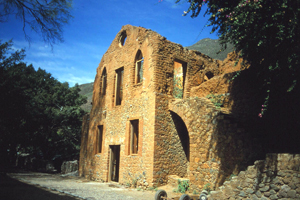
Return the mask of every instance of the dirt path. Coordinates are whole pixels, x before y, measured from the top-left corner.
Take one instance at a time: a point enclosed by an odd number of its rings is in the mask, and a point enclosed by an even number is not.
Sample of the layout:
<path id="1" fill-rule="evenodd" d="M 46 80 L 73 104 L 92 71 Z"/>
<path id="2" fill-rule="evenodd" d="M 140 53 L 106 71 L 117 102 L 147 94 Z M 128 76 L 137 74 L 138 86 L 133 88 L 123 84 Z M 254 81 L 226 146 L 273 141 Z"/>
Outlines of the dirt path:
<path id="1" fill-rule="evenodd" d="M 102 183 L 91 181 L 87 181 L 86 179 L 79 177 L 63 177 L 59 174 L 36 173 L 30 172 L 26 172 L 24 173 L 8 173 L 7 176 L 3 176 L 6 181 L 1 177 L 0 184 L 1 187 L 0 192 L 0 199 L 15 200 L 15 199 L 22 200 L 28 200 L 26 199 L 34 200 L 41 199 L 46 200 L 50 199 L 69 200 L 81 199 L 92 200 L 125 200 L 129 199 L 134 200 L 134 199 L 141 200 L 150 200 L 154 199 L 155 191 L 139 191 L 136 189 L 129 189 L 115 183 Z M 29 195 L 30 198 L 26 197 Z"/>
<path id="2" fill-rule="evenodd" d="M 3 173 L 0 173 L 0 199 L 3 200 L 42 200 L 40 199 L 47 200 L 78 200 L 81 198 L 77 198 L 72 196 L 67 195 L 64 193 L 57 192 L 49 190 L 39 186 L 35 186 L 30 184 L 27 184 L 12 178 Z"/>

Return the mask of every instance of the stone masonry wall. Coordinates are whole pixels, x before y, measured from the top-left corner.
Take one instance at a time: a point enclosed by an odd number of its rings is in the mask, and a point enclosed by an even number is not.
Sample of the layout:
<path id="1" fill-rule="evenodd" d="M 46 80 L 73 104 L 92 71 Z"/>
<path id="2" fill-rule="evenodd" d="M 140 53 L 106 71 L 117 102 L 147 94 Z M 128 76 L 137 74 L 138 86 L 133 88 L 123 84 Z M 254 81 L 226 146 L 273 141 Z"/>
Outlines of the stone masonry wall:
<path id="1" fill-rule="evenodd" d="M 184 75 L 183 99 L 189 98 L 191 88 L 197 86 L 205 81 L 205 73 L 210 72 L 216 75 L 219 75 L 219 62 L 213 60 L 207 56 L 196 51 L 191 51 L 178 44 L 172 43 L 162 36 L 160 39 L 157 52 L 154 52 L 153 56 L 156 61 L 155 76 L 154 78 L 156 95 L 155 109 L 156 107 L 155 119 L 154 168 L 154 173 L 153 182 L 158 185 L 167 184 L 167 175 L 175 175 L 187 178 L 189 175 L 190 164 L 189 160 L 191 157 L 189 152 L 188 153 L 184 151 L 184 145 L 182 145 L 182 137 L 177 129 L 181 127 L 186 130 L 185 120 L 179 118 L 177 121 L 172 118 L 178 114 L 171 111 L 168 104 L 176 99 L 173 95 L 174 87 L 174 63 L 177 62 L 186 63 L 186 70 Z M 187 139 L 191 142 L 191 137 Z M 187 150 L 190 151 L 190 146 Z M 178 125 L 179 122 L 183 124 Z"/>
<path id="2" fill-rule="evenodd" d="M 189 178 L 193 189 L 198 190 L 208 183 L 214 188 L 221 184 L 233 173 L 237 173 L 246 166 L 246 164 L 256 156 L 250 154 L 252 146 L 248 145 L 246 140 L 247 136 L 244 129 L 238 126 L 234 119 L 227 117 L 228 109 L 219 109 L 206 98 L 200 100 L 199 97 L 205 97 L 209 94 L 214 94 L 227 93 L 230 86 L 228 82 L 233 73 L 241 69 L 240 62 L 234 67 L 235 58 L 235 54 L 229 55 L 224 63 L 217 62 L 204 55 L 199 52 L 193 51 L 189 51 L 180 45 L 172 43 L 161 37 L 158 55 L 154 54 L 157 58 L 157 66 L 155 75 L 155 88 L 157 92 L 156 100 L 154 158 L 154 173 L 153 182 L 158 185 L 166 184 L 168 175 L 176 175 L 179 177 Z M 173 64 L 176 59 L 187 63 L 187 68 L 183 95 L 183 99 L 178 99 L 173 97 L 172 93 L 174 89 L 173 82 L 174 68 Z M 183 147 L 179 138 L 179 134 L 176 130 L 175 123 L 171 115 L 172 112 L 179 116 L 183 122 L 182 126 L 186 126 L 188 132 L 189 142 L 189 153 L 188 158 L 185 158 Z"/>
<path id="3" fill-rule="evenodd" d="M 123 184 L 136 184 L 139 186 L 150 186 L 152 182 L 153 159 L 154 117 L 155 102 L 153 77 L 155 61 L 152 55 L 157 43 L 158 34 L 150 30 L 127 25 L 122 28 L 103 57 L 99 65 L 95 79 L 93 95 L 93 107 L 90 114 L 89 133 L 89 138 L 87 146 L 87 156 L 85 162 L 85 171 L 83 174 L 88 178 L 101 181 L 110 181 L 109 174 L 111 145 L 120 145 L 120 151 L 119 182 Z M 139 131 L 138 154 L 130 154 L 130 120 L 139 120 Z M 116 83 L 116 70 L 122 67 L 124 68 L 123 83 L 123 95 L 121 105 L 116 105 L 115 87 Z M 143 80 L 139 83 L 135 84 L 135 62 L 138 51 L 141 51 L 144 59 L 143 70 Z M 103 126 L 103 147 L 101 153 L 96 153 L 97 134 L 99 125 Z M 102 75 L 106 69 L 107 81 L 105 95 L 101 94 L 102 90 Z M 121 43 L 121 36 L 126 33 L 126 40 L 123 46 Z"/>
<path id="4" fill-rule="evenodd" d="M 89 114 L 85 115 L 83 118 L 83 120 L 81 134 L 81 143 L 80 154 L 79 167 L 78 172 L 79 170 L 79 176 L 84 176 L 86 171 L 87 155 L 87 145 L 88 141 L 89 127 Z"/>
<path id="5" fill-rule="evenodd" d="M 95 78 L 93 96 L 93 107 L 90 114 L 90 122 L 84 122 L 80 159 L 79 174 L 91 179 L 101 181 L 109 181 L 111 150 L 114 145 L 120 146 L 119 182 L 123 184 L 135 184 L 142 187 L 157 186 L 166 184 L 170 175 L 190 179 L 191 189 L 199 191 L 208 184 L 214 189 L 221 185 L 228 177 L 245 169 L 249 162 L 258 159 L 255 153 L 259 151 L 259 147 L 255 147 L 253 138 L 250 139 L 243 126 L 238 124 L 235 118 L 230 115 L 230 109 L 217 107 L 209 99 L 205 98 L 207 94 L 227 92 L 230 85 L 226 82 L 237 68 L 232 67 L 226 68 L 225 64 L 214 60 L 196 51 L 188 50 L 180 45 L 171 42 L 153 31 L 144 28 L 125 25 L 120 31 L 103 57 L 97 69 L 97 74 Z M 186 63 L 186 70 L 183 74 L 183 96 L 174 98 L 174 63 Z M 130 121 L 139 119 L 139 131 L 138 154 L 130 154 Z M 116 71 L 122 66 L 124 70 L 122 105 L 116 105 Z M 143 70 L 143 79 L 141 83 L 135 83 L 135 63 L 138 51 L 141 51 L 144 59 Z M 98 126 L 103 126 L 103 143 L 101 153 L 96 153 Z M 106 71 L 107 81 L 104 94 L 103 92 L 103 75 Z M 233 59 L 229 56 L 227 60 L 229 64 L 233 65 Z M 122 38 L 125 34 L 127 38 L 122 46 Z"/>
<path id="6" fill-rule="evenodd" d="M 156 123 L 154 166 L 154 183 L 161 184 L 165 184 L 168 175 L 176 175 L 179 177 L 189 178 L 192 190 L 200 191 L 205 185 L 209 184 L 211 188 L 215 188 L 223 184 L 224 181 L 229 178 L 232 174 L 236 174 L 247 166 L 249 162 L 257 157 L 253 148 L 259 149 L 260 148 L 248 144 L 250 140 L 243 128 L 238 126 L 234 119 L 228 118 L 227 114 L 223 113 L 221 109 L 216 107 L 211 101 L 205 98 L 192 98 L 170 101 L 166 107 L 167 99 L 166 95 L 158 95 L 157 100 L 161 104 L 157 104 Z M 183 125 L 187 128 L 189 140 L 189 161 L 185 163 L 182 145 L 178 137 L 178 133 L 174 128 L 174 124 L 170 112 L 174 113 L 180 117 L 184 123 Z"/>
<path id="7" fill-rule="evenodd" d="M 300 199 L 300 154 L 267 154 L 266 160 L 256 161 L 254 165 L 248 167 L 246 171 L 242 171 L 236 176 L 231 179 L 231 181 L 226 181 L 223 186 L 219 187 L 216 191 L 212 191 L 208 197 L 209 200 L 230 199 L 252 199 L 254 200 L 259 199 L 264 200 L 287 199 Z"/>

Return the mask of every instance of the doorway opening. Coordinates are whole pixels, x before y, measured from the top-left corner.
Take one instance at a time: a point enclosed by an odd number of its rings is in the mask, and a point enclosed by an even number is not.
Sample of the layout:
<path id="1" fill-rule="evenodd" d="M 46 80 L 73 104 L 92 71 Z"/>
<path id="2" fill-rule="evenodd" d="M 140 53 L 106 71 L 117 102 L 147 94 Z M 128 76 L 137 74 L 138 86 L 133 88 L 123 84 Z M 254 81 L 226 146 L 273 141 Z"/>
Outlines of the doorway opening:
<path id="1" fill-rule="evenodd" d="M 120 157 L 120 145 L 110 145 L 110 160 L 109 177 L 109 181 L 113 181 L 118 182 L 119 180 L 119 175 Z"/>
<path id="2" fill-rule="evenodd" d="M 181 117 L 174 112 L 170 111 L 171 116 L 175 126 L 177 132 L 180 139 L 182 148 L 185 154 L 187 161 L 191 160 L 190 159 L 190 143 L 189 134 L 186 126 L 184 122 Z"/>

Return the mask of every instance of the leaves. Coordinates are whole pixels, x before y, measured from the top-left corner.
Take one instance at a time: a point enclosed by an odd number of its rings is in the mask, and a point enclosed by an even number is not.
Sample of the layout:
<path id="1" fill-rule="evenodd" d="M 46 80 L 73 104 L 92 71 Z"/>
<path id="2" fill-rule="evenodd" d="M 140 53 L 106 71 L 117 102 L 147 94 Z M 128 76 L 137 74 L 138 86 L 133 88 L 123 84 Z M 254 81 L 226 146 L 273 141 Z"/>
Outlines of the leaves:
<path id="1" fill-rule="evenodd" d="M 209 20 L 212 28 L 212 32 L 217 32 L 223 44 L 229 42 L 234 44 L 236 52 L 243 52 L 243 57 L 251 66 L 252 70 L 256 70 L 259 79 L 268 81 L 272 84 L 264 84 L 258 89 L 262 90 L 271 89 L 271 93 L 275 93 L 283 95 L 286 91 L 290 91 L 296 86 L 296 82 L 300 79 L 299 65 L 300 39 L 300 26 L 298 26 L 300 18 L 300 0 L 282 0 L 278 1 L 266 0 L 241 0 L 237 1 L 227 0 L 223 1 L 211 0 L 204 2 L 201 0 L 191 0 L 188 12 L 192 12 L 191 17 L 197 17 L 201 8 L 193 6 L 206 3 L 208 9 L 204 12 L 211 16 Z"/>
<path id="2" fill-rule="evenodd" d="M 15 52 L 8 56 L 7 55 L 9 48 L 12 44 L 11 42 L 0 44 L 1 59 L 0 60 L 0 94 L 0 110 L 1 114 L 0 121 L 0 131 L 5 137 L 0 143 L 5 151 L 18 148 L 18 151 L 32 152 L 41 152 L 44 157 L 50 158 L 57 154 L 64 155 L 78 153 L 79 140 L 80 136 L 82 117 L 85 113 L 79 106 L 86 102 L 86 98 L 78 94 L 79 90 L 78 85 L 70 89 L 68 83 L 61 83 L 51 76 L 51 74 L 41 69 L 35 70 L 32 65 L 27 65 L 21 62 L 22 52 Z"/>
<path id="3" fill-rule="evenodd" d="M 0 3 L 0 22 L 6 22 L 10 15 L 15 15 L 16 18 L 21 20 L 23 24 L 23 29 L 26 39 L 30 41 L 30 37 L 27 35 L 25 27 L 28 26 L 34 31 L 42 35 L 43 40 L 51 46 L 57 42 L 63 42 L 62 33 L 62 28 L 72 17 L 70 13 L 72 6 L 72 0 L 38 0 L 34 1 L 30 0 L 2 0 Z"/>

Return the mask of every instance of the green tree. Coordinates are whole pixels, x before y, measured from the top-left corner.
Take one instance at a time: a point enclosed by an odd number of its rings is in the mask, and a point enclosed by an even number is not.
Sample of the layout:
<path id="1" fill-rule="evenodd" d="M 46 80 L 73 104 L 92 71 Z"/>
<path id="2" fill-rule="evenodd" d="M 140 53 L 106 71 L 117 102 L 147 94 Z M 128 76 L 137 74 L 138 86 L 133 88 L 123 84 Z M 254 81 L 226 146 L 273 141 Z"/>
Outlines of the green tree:
<path id="1" fill-rule="evenodd" d="M 226 41 L 232 43 L 239 54 L 242 57 L 251 65 L 250 69 L 255 72 L 257 80 L 264 80 L 259 89 L 265 91 L 266 96 L 263 108 L 263 113 L 266 109 L 271 98 L 275 99 L 279 96 L 285 95 L 288 92 L 295 91 L 296 83 L 299 82 L 300 75 L 299 71 L 300 33 L 300 28 L 299 24 L 300 16 L 300 0 L 224 0 L 187 0 L 190 5 L 184 16 L 191 12 L 191 17 L 197 17 L 203 7 L 207 8 L 204 14 L 210 16 L 209 21 L 212 28 L 212 32 L 217 32 L 225 48 Z M 182 0 L 176 0 L 177 3 Z"/>
<path id="2" fill-rule="evenodd" d="M 78 155 L 80 144 L 80 136 L 82 117 L 85 113 L 79 106 L 86 102 L 86 98 L 78 94 L 80 90 L 78 85 L 69 89 L 68 83 L 61 83 L 52 77 L 51 74 L 41 69 L 35 70 L 32 65 L 27 66 L 22 60 L 24 56 L 24 51 L 18 51 L 8 55 L 11 50 L 12 41 L 0 44 L 0 111 L 1 115 L 0 120 L 0 130 L 1 134 L 0 143 L 0 152 L 3 156 L 14 158 L 17 152 L 24 152 L 40 154 L 46 159 L 52 158 L 56 155 L 60 155 L 64 157 L 72 155 L 74 156 Z"/>
<path id="3" fill-rule="evenodd" d="M 9 18 L 13 15 L 18 19 L 22 21 L 23 25 L 23 30 L 26 39 L 30 41 L 30 37 L 26 33 L 25 27 L 28 26 L 34 31 L 42 36 L 43 40 L 51 45 L 51 46 L 57 42 L 63 42 L 62 32 L 62 28 L 72 17 L 70 13 L 72 6 L 72 0 L 15 0 L 0 0 L 0 22 L 7 22 Z"/>

